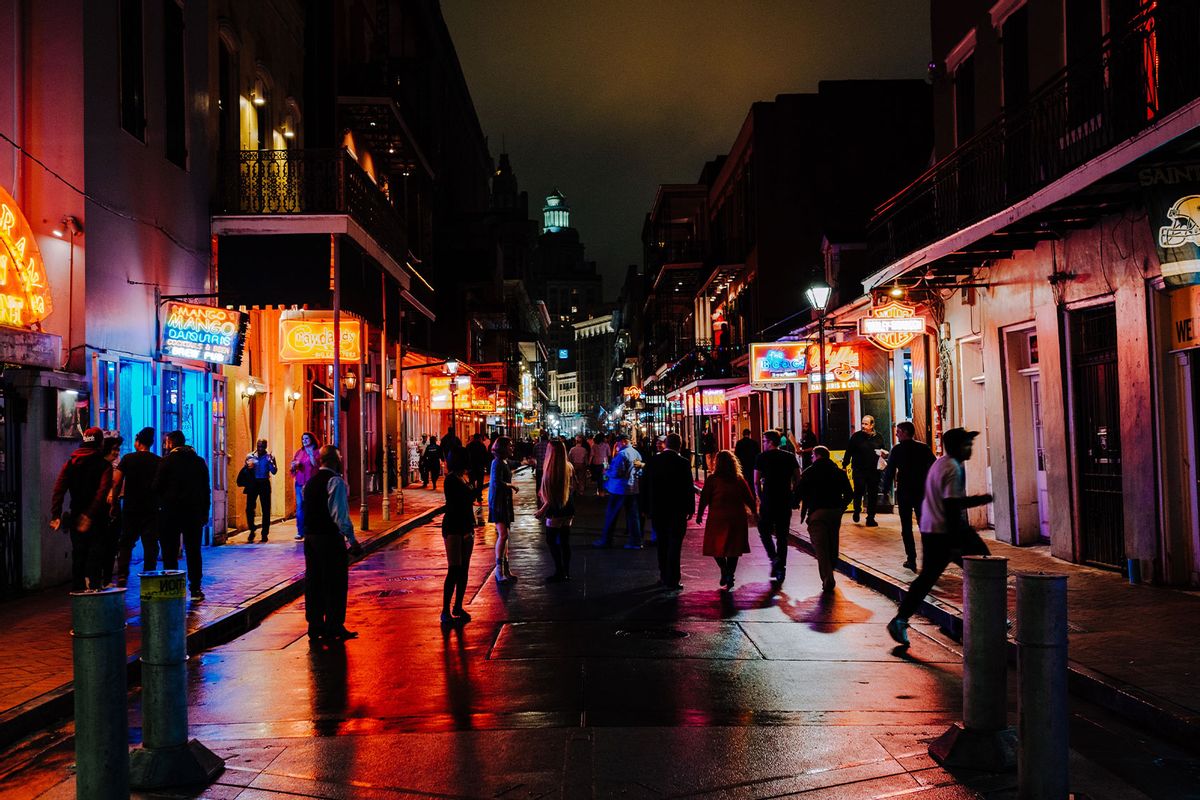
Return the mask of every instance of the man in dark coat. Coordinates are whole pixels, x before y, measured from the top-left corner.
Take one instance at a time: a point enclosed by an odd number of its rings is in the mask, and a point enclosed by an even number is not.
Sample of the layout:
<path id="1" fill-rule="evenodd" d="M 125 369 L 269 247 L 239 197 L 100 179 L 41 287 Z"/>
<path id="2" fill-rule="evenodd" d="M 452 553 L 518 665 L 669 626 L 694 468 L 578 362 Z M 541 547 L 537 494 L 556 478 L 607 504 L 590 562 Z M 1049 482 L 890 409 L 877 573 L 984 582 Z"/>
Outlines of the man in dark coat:
<path id="1" fill-rule="evenodd" d="M 475 433 L 466 447 L 469 481 L 474 493 L 476 503 L 482 503 L 482 493 L 485 475 L 490 471 L 491 454 L 488 448 L 483 442 L 483 434 Z"/>
<path id="2" fill-rule="evenodd" d="M 186 442 L 184 434 L 178 429 L 164 436 L 164 456 L 161 460 L 153 484 L 153 490 L 158 499 L 160 511 L 160 541 L 164 569 L 175 570 L 178 566 L 181 537 L 186 556 L 188 581 L 192 601 L 201 601 L 206 599 L 201 587 L 203 571 L 201 549 L 202 531 L 208 520 L 211 501 L 210 482 L 208 465 Z"/>
<path id="3" fill-rule="evenodd" d="M 91 427 L 84 431 L 82 443 L 71 455 L 60 471 L 53 490 L 50 526 L 54 531 L 63 527 L 63 506 L 66 495 L 70 493 L 70 504 L 66 530 L 70 533 L 72 548 L 72 591 L 98 590 L 103 588 L 106 572 L 112 573 L 111 551 L 107 540 L 110 525 L 108 498 L 112 485 L 112 465 L 102 452 L 103 432 L 99 427 Z M 105 558 L 110 560 L 106 571 Z"/>
<path id="4" fill-rule="evenodd" d="M 803 504 L 801 518 L 806 521 L 810 539 L 817 558 L 823 591 L 829 594 L 835 587 L 834 571 L 838 557 L 841 519 L 852 494 L 851 486 L 844 471 L 834 463 L 827 448 L 819 445 L 813 449 L 813 464 L 802 472 L 797 491 Z"/>
<path id="5" fill-rule="evenodd" d="M 305 484 L 302 499 L 306 524 L 304 547 L 306 578 L 305 591 L 308 634 L 311 641 L 319 639 L 338 641 L 355 638 L 358 632 L 346 630 L 344 623 L 347 603 L 349 554 L 360 555 L 362 550 L 355 536 L 349 513 L 347 487 L 341 475 L 342 463 L 338 448 L 326 445 L 320 449 L 320 471 Z"/>
<path id="6" fill-rule="evenodd" d="M 757 491 L 753 479 L 754 470 L 757 459 L 762 449 L 760 443 L 753 438 L 751 431 L 748 427 L 742 431 L 742 438 L 735 444 L 734 453 L 742 468 L 744 476 L 751 485 L 752 490 Z"/>
<path id="7" fill-rule="evenodd" d="M 928 445 L 915 439 L 915 427 L 912 422 L 902 421 L 896 425 L 897 443 L 889 454 L 883 477 L 883 487 L 886 492 L 891 486 L 894 478 L 896 485 L 896 498 L 901 525 L 901 533 L 906 555 L 904 567 L 912 572 L 917 572 L 916 550 L 912 524 L 914 511 L 919 512 L 924 496 L 924 486 L 929 469 L 936 459 Z"/>
<path id="8" fill-rule="evenodd" d="M 116 466 L 113 478 L 113 497 L 121 500 L 122 533 L 118 551 L 116 578 L 119 588 L 127 585 L 133 549 L 140 537 L 143 544 L 143 569 L 150 572 L 156 568 L 159 551 L 157 529 L 157 504 L 152 488 L 161 458 L 150 450 L 155 442 L 155 429 L 146 426 L 135 436 L 135 451 L 124 455 Z"/>
<path id="9" fill-rule="evenodd" d="M 674 432 L 666 436 L 666 448 L 649 459 L 643 471 L 641 490 L 656 536 L 657 551 L 661 585 L 672 590 L 681 590 L 681 550 L 688 520 L 693 516 L 695 509 L 695 489 L 689 463 L 679 452 L 682 445 L 681 437 Z"/>
<path id="10" fill-rule="evenodd" d="M 862 418 L 861 429 L 851 436 L 844 455 L 842 467 L 850 466 L 852 471 L 854 496 L 853 505 L 853 519 L 856 523 L 860 521 L 860 507 L 865 504 L 866 527 L 875 527 L 879 524 L 875 520 L 880 478 L 878 463 L 881 456 L 886 454 L 883 437 L 875 430 L 875 420 L 871 415 L 867 415 Z"/>

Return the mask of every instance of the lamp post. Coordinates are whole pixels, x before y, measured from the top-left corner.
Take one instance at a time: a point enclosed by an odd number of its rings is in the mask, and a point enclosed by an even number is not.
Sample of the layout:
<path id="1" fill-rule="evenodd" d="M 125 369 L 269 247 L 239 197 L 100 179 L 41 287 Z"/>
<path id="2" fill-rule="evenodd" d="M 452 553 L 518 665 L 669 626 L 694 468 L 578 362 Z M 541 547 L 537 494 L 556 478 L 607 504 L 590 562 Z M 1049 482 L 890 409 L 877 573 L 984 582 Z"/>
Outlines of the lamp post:
<path id="1" fill-rule="evenodd" d="M 812 307 L 818 311 L 819 317 L 819 358 L 820 366 L 819 425 L 819 434 L 820 440 L 825 444 L 828 433 L 827 428 L 827 385 L 825 333 L 825 323 L 827 306 L 831 295 L 831 288 L 824 282 L 814 284 L 806 290 L 806 296 Z"/>
<path id="2" fill-rule="evenodd" d="M 455 430 L 456 426 L 456 405 L 457 383 L 457 375 L 459 367 L 459 363 L 456 359 L 450 358 L 446 360 L 445 367 L 446 374 L 449 376 L 449 389 L 452 403 L 450 423 L 450 428 Z"/>

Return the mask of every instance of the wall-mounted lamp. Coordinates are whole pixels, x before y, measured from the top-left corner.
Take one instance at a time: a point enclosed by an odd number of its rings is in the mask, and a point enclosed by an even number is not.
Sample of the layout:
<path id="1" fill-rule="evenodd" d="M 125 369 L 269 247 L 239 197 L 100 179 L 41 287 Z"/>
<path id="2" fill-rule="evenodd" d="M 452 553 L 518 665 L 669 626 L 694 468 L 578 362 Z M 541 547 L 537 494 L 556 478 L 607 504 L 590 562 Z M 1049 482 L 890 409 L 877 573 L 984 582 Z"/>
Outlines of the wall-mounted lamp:
<path id="1" fill-rule="evenodd" d="M 68 233 L 73 237 L 78 234 L 82 233 L 82 227 L 79 221 L 76 217 L 69 215 L 62 217 L 59 223 L 52 231 L 53 235 L 58 238 L 62 238 Z"/>
<path id="2" fill-rule="evenodd" d="M 294 406 L 295 403 L 302 399 L 302 394 L 300 390 L 296 389 L 293 389 L 286 392 L 286 399 Z"/>
<path id="3" fill-rule="evenodd" d="M 376 382 L 368 381 L 363 384 L 363 389 L 365 393 L 379 393 L 381 386 Z"/>
<path id="4" fill-rule="evenodd" d="M 894 284 L 890 289 L 888 293 L 893 298 L 899 299 L 905 297 L 905 290 L 897 284 Z"/>
<path id="5" fill-rule="evenodd" d="M 347 391 L 353 391 L 356 387 L 358 383 L 358 376 L 353 372 L 347 372 L 343 379 L 343 384 Z"/>
<path id="6" fill-rule="evenodd" d="M 245 399 L 251 399 L 267 391 L 266 385 L 256 378 L 251 378 L 245 387 L 241 391 L 240 396 Z"/>
<path id="7" fill-rule="evenodd" d="M 457 374 L 459 369 L 459 362 L 455 359 L 451 358 L 446 360 L 445 365 L 445 370 L 447 374 L 452 376 Z"/>

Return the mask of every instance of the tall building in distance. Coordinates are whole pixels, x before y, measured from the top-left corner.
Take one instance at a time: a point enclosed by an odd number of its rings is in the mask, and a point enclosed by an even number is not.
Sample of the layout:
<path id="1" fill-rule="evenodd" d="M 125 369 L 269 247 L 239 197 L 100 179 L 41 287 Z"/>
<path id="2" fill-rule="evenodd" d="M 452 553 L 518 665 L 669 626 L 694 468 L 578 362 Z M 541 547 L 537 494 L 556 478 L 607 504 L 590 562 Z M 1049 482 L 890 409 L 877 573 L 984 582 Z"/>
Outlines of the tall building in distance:
<path id="1" fill-rule="evenodd" d="M 577 229 L 571 226 L 571 209 L 563 193 L 557 190 L 545 198 L 542 227 L 533 256 L 531 295 L 544 299 L 552 321 L 556 323 L 574 322 L 587 316 L 585 309 L 593 308 L 602 301 L 602 281 L 594 262 L 585 260 L 585 249 Z"/>

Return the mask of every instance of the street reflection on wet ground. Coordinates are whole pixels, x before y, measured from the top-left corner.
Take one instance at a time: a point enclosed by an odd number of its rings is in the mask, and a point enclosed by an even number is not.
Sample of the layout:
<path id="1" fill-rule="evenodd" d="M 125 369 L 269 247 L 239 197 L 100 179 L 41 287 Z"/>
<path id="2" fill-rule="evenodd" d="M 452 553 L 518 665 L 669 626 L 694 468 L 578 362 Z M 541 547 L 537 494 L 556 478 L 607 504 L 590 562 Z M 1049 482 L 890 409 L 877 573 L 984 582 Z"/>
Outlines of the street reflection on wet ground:
<path id="1" fill-rule="evenodd" d="M 602 499 L 581 500 L 569 583 L 543 584 L 552 567 L 535 518 L 532 481 L 520 477 L 510 563 L 517 580 L 500 586 L 492 580 L 494 529 L 478 530 L 466 604 L 473 621 L 447 627 L 439 622 L 445 556 L 438 522 L 415 530 L 351 569 L 348 625 L 361 636 L 342 645 L 309 644 L 302 601 L 294 602 L 243 637 L 193 658 L 188 669 L 191 734 L 228 759 L 226 770 L 205 797 L 481 797 L 644 798 L 669 796 L 866 798 L 902 794 L 918 797 L 963 798 L 1013 783 L 1012 776 L 952 776 L 931 762 L 926 744 L 960 716 L 960 656 L 955 644 L 929 625 L 915 624 L 911 651 L 897 655 L 883 627 L 896 610 L 893 602 L 844 580 L 831 595 L 822 595 L 813 559 L 792 550 L 786 583 L 780 589 L 767 582 L 768 564 L 756 539 L 738 569 L 738 586 L 732 594 L 718 590 L 717 566 L 700 555 L 702 532 L 693 526 L 685 543 L 682 593 L 659 589 L 654 549 L 593 548 L 602 516 Z M 46 796 L 69 796 L 62 782 Z M 140 722 L 136 702 L 130 716 L 136 734 Z"/>

